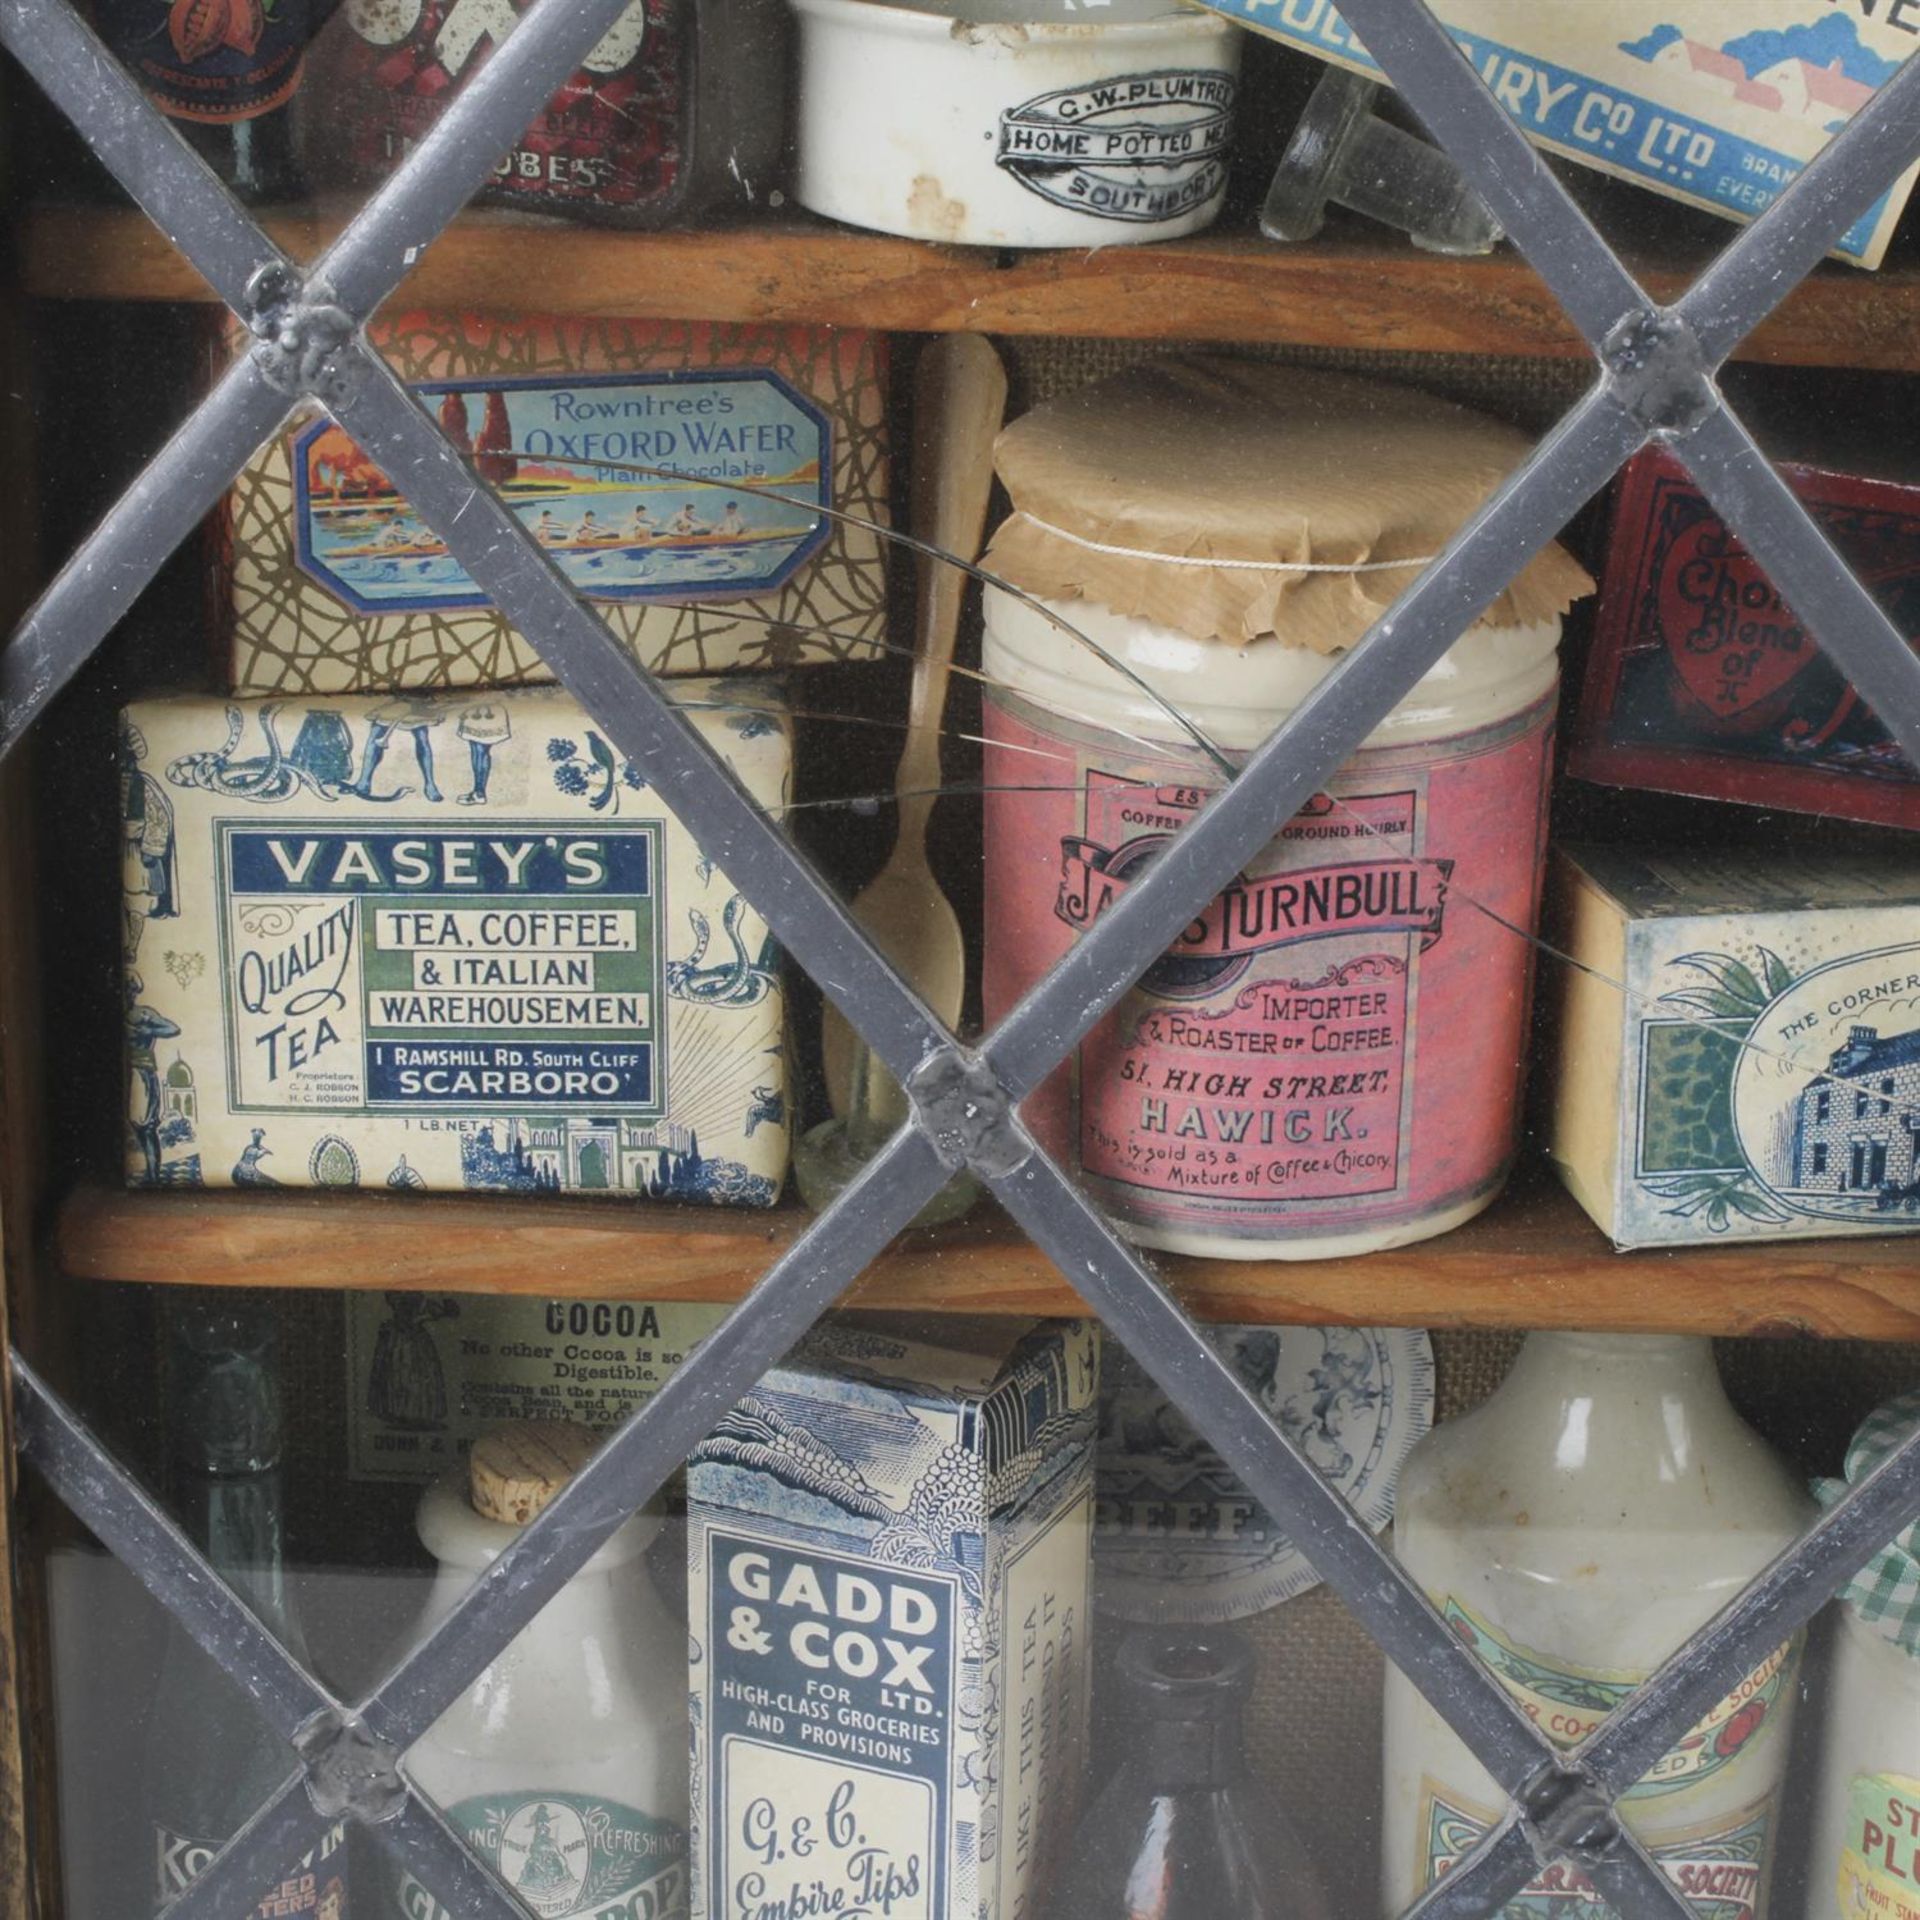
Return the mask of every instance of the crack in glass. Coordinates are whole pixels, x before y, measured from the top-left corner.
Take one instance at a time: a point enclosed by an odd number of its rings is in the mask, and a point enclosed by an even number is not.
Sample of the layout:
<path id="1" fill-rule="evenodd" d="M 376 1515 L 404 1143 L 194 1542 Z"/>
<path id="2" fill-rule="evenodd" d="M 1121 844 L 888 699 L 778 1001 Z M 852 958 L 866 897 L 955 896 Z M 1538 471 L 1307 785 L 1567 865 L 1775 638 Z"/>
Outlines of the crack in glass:
<path id="1" fill-rule="evenodd" d="M 1920 663 L 1754 447 L 1710 376 L 1920 146 L 1920 61 L 1910 62 L 1671 309 L 1650 302 L 1419 0 L 1348 0 L 1344 9 L 1402 92 L 1489 202 L 1601 359 L 1601 380 L 1156 866 L 976 1050 L 947 1032 L 555 571 L 547 556 L 472 473 L 357 331 L 610 20 L 621 0 L 539 0 L 503 51 L 302 281 L 60 0 L 0 0 L 0 35 L 154 218 L 264 340 L 184 426 L 29 613 L 0 662 L 0 754 L 9 749 L 302 394 L 315 394 L 402 479 L 421 511 L 615 741 L 629 750 L 899 1079 L 941 1056 L 1018 1103 L 1220 886 L 1374 726 L 1546 539 L 1650 437 L 1666 439 L 1730 522 L 1787 582 L 1788 597 L 1913 756 L 1920 760 Z M 1515 1810 L 1410 1911 L 1491 1913 L 1531 1875 L 1547 1842 L 1521 1815 L 1517 1799 L 1543 1767 L 1567 1764 L 1445 1628 L 1426 1599 L 1224 1368 L 1148 1269 L 1045 1153 L 1009 1147 L 1013 1118 L 966 1141 L 966 1160 L 1236 1470 L 1506 1788 Z M 945 1181 L 948 1169 L 911 1119 L 842 1198 L 817 1218 L 701 1348 L 356 1711 L 372 1737 L 403 1749 L 686 1454 L 720 1405 L 750 1387 Z M 1920 1439 L 1848 1495 L 1607 1721 L 1575 1758 L 1615 1798 L 1786 1625 L 1810 1617 L 1868 1554 L 1920 1512 Z M 199 1593 L 219 1582 L 183 1537 L 139 1511 L 142 1496 L 14 1355 L 24 1453 L 221 1661 L 280 1719 L 312 1687 L 316 1713 L 340 1711 L 252 1622 Z M 266 1877 L 320 1821 L 305 1768 L 297 1770 L 171 1911 L 192 1920 Z M 370 1828 L 464 1914 L 518 1912 L 517 1902 L 412 1788 L 397 1815 Z M 1625 1914 L 1687 1914 L 1685 1902 L 1629 1834 L 1591 1863 L 1594 1880 Z M 1693 342 L 1672 368 L 1618 360 L 1623 329 Z M 301 329 L 324 303 L 346 318 L 319 347 Z"/>

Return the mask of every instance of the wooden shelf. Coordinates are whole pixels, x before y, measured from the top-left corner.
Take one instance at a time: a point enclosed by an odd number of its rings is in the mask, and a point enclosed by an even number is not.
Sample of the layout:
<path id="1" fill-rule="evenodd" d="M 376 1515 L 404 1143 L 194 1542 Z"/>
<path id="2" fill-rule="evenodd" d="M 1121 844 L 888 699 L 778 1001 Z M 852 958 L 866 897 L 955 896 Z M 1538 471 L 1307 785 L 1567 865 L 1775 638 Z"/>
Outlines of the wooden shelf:
<path id="1" fill-rule="evenodd" d="M 353 1194 L 134 1193 L 89 1187 L 70 1195 L 56 1219 L 56 1252 L 63 1271 L 83 1280 L 727 1301 L 739 1298 L 810 1219 L 802 1209 L 726 1214 L 627 1203 Z M 1549 1177 L 1532 1173 L 1482 1218 L 1445 1237 L 1394 1252 L 1341 1261 L 1217 1262 L 1155 1255 L 1157 1267 L 1197 1316 L 1229 1322 L 1502 1327 L 1571 1326 L 1600 1330 L 1920 1340 L 1920 1245 L 1899 1238 L 1713 1247 L 1620 1256 Z M 1078 1297 L 1009 1222 L 984 1209 L 982 1218 L 896 1241 L 848 1296 L 863 1306 L 1057 1315 L 1081 1310 Z"/>
<path id="2" fill-rule="evenodd" d="M 855 325 L 886 329 L 1274 342 L 1385 350 L 1564 356 L 1586 351 L 1542 283 L 1510 247 L 1476 261 L 1441 258 L 1352 226 L 1301 248 L 1277 247 L 1248 232 L 1219 231 L 1161 246 L 1019 253 L 926 244 L 859 232 L 794 214 L 724 231 L 630 234 L 488 211 L 464 215 L 423 254 L 398 296 L 415 304 L 489 309 L 536 300 L 544 310 L 589 315 Z M 1741 357 L 1784 364 L 1920 371 L 1920 265 L 1910 260 L 1873 275 L 1831 264 L 1821 267 L 1741 349 Z M 24 269 L 28 292 L 51 298 L 206 301 L 212 296 L 195 271 L 139 213 L 114 209 L 43 209 L 26 222 Z M 346 208 L 268 217 L 267 227 L 296 258 L 312 258 L 345 222 Z M 1634 262 L 1652 292 L 1670 298 L 1689 282 L 1703 260 Z"/>

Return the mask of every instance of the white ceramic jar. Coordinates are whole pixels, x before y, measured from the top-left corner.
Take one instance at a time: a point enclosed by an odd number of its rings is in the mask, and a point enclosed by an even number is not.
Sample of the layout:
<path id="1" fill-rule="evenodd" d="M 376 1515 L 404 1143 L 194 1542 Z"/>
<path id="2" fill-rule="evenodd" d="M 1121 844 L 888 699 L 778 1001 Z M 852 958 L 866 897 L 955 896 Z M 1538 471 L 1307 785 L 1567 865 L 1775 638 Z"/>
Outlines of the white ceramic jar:
<path id="1" fill-rule="evenodd" d="M 882 0 L 794 0 L 799 26 L 799 82 L 796 107 L 797 197 L 810 210 L 859 226 L 925 240 L 1003 247 L 1089 247 L 1168 240 L 1198 230 L 1216 218 L 1225 195 L 1240 57 L 1240 31 L 1218 14 L 1159 5 L 1149 12 L 1095 5 L 1069 20 L 1045 5 L 920 10 Z"/>
<path id="2" fill-rule="evenodd" d="M 1558 1746 L 1575 1747 L 1643 1680 L 1805 1530 L 1815 1508 L 1797 1480 L 1727 1402 L 1706 1338 L 1533 1333 L 1505 1382 L 1480 1408 L 1435 1428 L 1410 1456 L 1401 1479 L 1393 1533 L 1395 1551 L 1451 1624 Z M 1786 1763 L 1801 1644 L 1797 1637 L 1772 1655 L 1626 1796 L 1625 1819 L 1706 1915 L 1765 1914 L 1773 1834 Z M 1396 1915 L 1501 1818 L 1505 1797 L 1418 1691 L 1390 1666 L 1384 1718 L 1383 1903 Z M 1575 1868 L 1559 1862 L 1514 1902 L 1518 1910 L 1583 1892 Z"/>
<path id="3" fill-rule="evenodd" d="M 1823 1760 L 1816 1804 L 1807 1909 L 1811 1920 L 1920 1920 L 1920 1527 L 1918 1523 L 1868 1563 L 1842 1596 L 1830 1676 Z M 1858 1480 L 1920 1426 L 1920 1389 L 1915 1389 L 1871 1418 L 1849 1450 L 1847 1480 Z"/>
<path id="4" fill-rule="evenodd" d="M 541 1920 L 603 1915 L 608 1920 L 672 1920 L 687 1913 L 688 1739 L 684 1676 L 685 1633 L 658 1598 L 640 1556 L 659 1528 L 659 1516 L 643 1510 L 619 1529 L 408 1753 L 406 1770 Z M 441 1565 L 423 1624 L 437 1622 L 522 1529 L 474 1512 L 465 1467 L 442 1477 L 423 1495 L 417 1521 L 420 1538 Z M 400 1884 L 397 1910 L 411 1920 L 451 1920 L 430 1893 L 408 1875 Z"/>

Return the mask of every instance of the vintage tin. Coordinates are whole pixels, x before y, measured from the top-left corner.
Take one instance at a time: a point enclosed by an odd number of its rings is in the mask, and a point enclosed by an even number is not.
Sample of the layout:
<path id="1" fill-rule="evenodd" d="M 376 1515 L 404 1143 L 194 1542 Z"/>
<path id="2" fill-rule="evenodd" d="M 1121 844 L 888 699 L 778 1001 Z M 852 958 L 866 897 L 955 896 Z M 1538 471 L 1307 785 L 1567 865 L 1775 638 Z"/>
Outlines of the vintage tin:
<path id="1" fill-rule="evenodd" d="M 788 1162 L 783 995 L 779 960 L 763 921 L 645 782 L 562 691 L 544 690 L 238 703 L 196 698 L 139 703 L 122 716 L 126 1016 L 129 1052 L 128 1180 L 137 1186 L 298 1186 L 644 1195 L 710 1204 L 773 1205 Z M 784 705 L 765 686 L 690 687 L 689 716 L 763 807 L 784 805 L 792 751 Z"/>
<path id="2" fill-rule="evenodd" d="M 552 1410 L 589 1429 L 609 1430 L 660 1389 L 689 1351 L 727 1316 L 724 1305 L 688 1302 L 432 1293 L 400 1290 L 352 1293 L 345 1301 L 345 1472 L 351 1481 L 426 1482 L 458 1461 L 485 1429 L 536 1410 Z"/>
<path id="3" fill-rule="evenodd" d="M 882 1914 L 901 1920 L 1013 1920 L 1035 1913 L 1073 1815 L 1085 1766 L 1092 1639 L 1089 1593 L 1099 1330 L 1094 1323 L 948 1318 L 932 1343 L 896 1337 L 881 1320 L 826 1322 L 720 1421 L 689 1461 L 689 1687 L 693 1711 L 693 1910 L 696 1916 Z"/>
<path id="4" fill-rule="evenodd" d="M 876 657 L 885 633 L 884 533 L 888 495 L 884 338 L 859 330 L 397 310 L 377 318 L 368 335 L 634 656 L 652 671 L 679 675 Z M 322 412 L 303 406 L 243 470 L 226 502 L 215 588 L 229 683 L 242 693 L 326 693 L 551 679 L 535 648 L 507 622 L 412 511 L 399 488 Z"/>
<path id="5" fill-rule="evenodd" d="M 660 226 L 726 205 L 765 203 L 784 136 L 785 16 L 776 0 L 635 0 L 496 166 L 480 197 L 516 207 L 632 227 Z M 516 25 L 526 0 L 347 0 L 316 48 L 312 83 L 327 105 L 311 118 L 322 176 L 337 183 L 368 185 L 391 174 Z"/>
<path id="6" fill-rule="evenodd" d="M 927 240 L 1008 247 L 1099 246 L 1170 239 L 1205 227 L 1216 217 L 1225 196 L 1240 56 L 1239 35 L 1223 22 L 1184 8 L 1119 19 L 1048 16 L 1036 5 L 1031 18 L 910 8 L 887 0 L 794 0 L 800 28 L 797 198 L 809 209 L 852 224 Z"/>
<path id="7" fill-rule="evenodd" d="M 1568 762 L 1570 773 L 1601 782 L 1920 829 L 1920 776 L 1670 452 L 1651 447 L 1634 457 L 1618 489 L 1593 645 Z M 1786 465 L 1782 475 L 1902 631 L 1920 640 L 1920 486 L 1806 465 Z"/>
<path id="8" fill-rule="evenodd" d="M 1025 1108 L 1037 1136 L 1073 1161 L 1119 1226 L 1143 1245 L 1218 1257 L 1311 1257 L 1389 1247 L 1448 1230 L 1483 1209 L 1501 1189 L 1515 1149 L 1540 876 L 1557 670 L 1558 625 L 1470 633 L 1090 1036 Z M 1116 671 L 1049 625 L 1047 612 L 1067 617 L 1241 758 L 1284 720 L 1332 665 L 1312 652 L 1214 647 L 1089 606 L 1036 608 L 990 589 L 987 604 L 986 1011 L 993 1021 L 1095 922 L 1220 788 L 1222 776 Z"/>

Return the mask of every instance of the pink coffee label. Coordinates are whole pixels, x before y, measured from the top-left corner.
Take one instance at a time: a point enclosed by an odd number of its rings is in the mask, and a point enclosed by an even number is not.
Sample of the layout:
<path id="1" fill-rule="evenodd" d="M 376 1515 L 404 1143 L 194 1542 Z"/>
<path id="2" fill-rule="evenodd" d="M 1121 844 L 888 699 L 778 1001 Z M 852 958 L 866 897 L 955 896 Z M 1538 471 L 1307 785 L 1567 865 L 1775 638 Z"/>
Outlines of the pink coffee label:
<path id="1" fill-rule="evenodd" d="M 1358 755 L 1220 895 L 1027 1104 L 1027 1120 L 1046 1146 L 1078 1166 L 1113 1213 L 1143 1226 L 1247 1240 L 1393 1226 L 1485 1194 L 1503 1174 L 1514 1147 L 1545 821 L 1552 701 L 1469 734 Z M 987 702 L 985 1003 L 991 1023 L 1134 884 L 1213 795 L 1212 772 L 1198 755 L 1149 758 L 1138 745 L 1001 695 Z"/>

